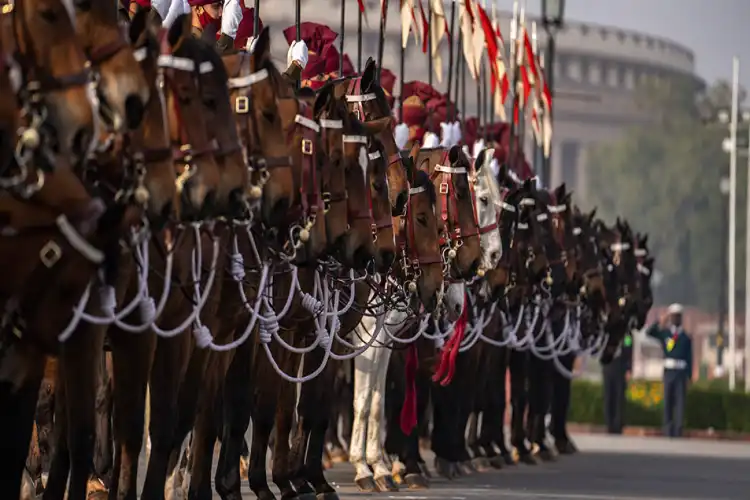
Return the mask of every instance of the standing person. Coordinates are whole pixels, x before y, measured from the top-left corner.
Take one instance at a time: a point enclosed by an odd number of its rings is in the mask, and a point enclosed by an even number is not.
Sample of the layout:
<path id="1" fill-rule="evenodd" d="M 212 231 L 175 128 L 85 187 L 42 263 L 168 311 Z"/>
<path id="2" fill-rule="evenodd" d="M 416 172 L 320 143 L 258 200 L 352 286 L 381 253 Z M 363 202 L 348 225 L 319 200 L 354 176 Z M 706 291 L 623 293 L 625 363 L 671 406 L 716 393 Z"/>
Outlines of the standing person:
<path id="1" fill-rule="evenodd" d="M 626 400 L 627 383 L 630 379 L 632 368 L 633 346 L 632 334 L 628 332 L 625 336 L 621 345 L 611 362 L 602 366 L 604 399 L 604 414 L 608 434 L 622 434 L 624 425 L 624 412 Z"/>
<path id="2" fill-rule="evenodd" d="M 692 354 L 692 340 L 682 326 L 683 307 L 679 304 L 672 304 L 660 321 L 650 326 L 646 333 L 660 342 L 664 353 L 664 435 L 670 437 L 681 437 L 684 418 L 684 409 L 688 386 L 692 378 L 693 363 Z"/>

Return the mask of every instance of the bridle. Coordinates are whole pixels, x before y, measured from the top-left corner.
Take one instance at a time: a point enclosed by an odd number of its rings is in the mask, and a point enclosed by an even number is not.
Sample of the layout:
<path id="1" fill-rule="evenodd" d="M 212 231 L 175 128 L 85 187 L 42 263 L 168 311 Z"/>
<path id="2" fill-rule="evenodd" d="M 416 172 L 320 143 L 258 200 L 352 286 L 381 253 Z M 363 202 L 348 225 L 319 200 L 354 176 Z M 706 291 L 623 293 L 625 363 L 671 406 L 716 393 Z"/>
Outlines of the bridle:
<path id="1" fill-rule="evenodd" d="M 449 151 L 443 151 L 439 164 L 436 164 L 430 178 L 433 183 L 439 179 L 438 197 L 440 201 L 439 228 L 441 252 L 446 269 L 444 274 L 448 275 L 451 263 L 455 258 L 460 247 L 464 245 L 464 241 L 469 238 L 480 238 L 480 230 L 476 211 L 475 192 L 472 184 L 469 180 L 468 173 L 465 167 L 458 167 L 448 164 L 449 156 Z M 466 175 L 471 198 L 472 216 L 472 225 L 467 232 L 462 229 L 459 218 L 458 195 L 454 175 Z"/>
<path id="2" fill-rule="evenodd" d="M 379 102 L 375 92 L 362 93 L 362 84 L 361 77 L 355 77 L 349 80 L 345 97 L 347 104 L 351 106 L 351 110 L 359 121 L 366 123 L 371 120 L 377 119 L 365 110 L 364 103 L 370 101 Z M 387 167 L 389 167 L 395 163 L 399 163 L 402 169 L 405 169 L 403 162 L 404 157 L 402 152 L 396 148 L 392 153 L 386 155 Z M 383 153 L 387 153 L 387 144 L 383 144 L 384 149 Z M 381 117 L 388 116 L 390 113 L 381 113 Z"/>
<path id="3" fill-rule="evenodd" d="M 173 142 L 172 153 L 175 164 L 184 165 L 183 171 L 178 176 L 178 185 L 182 185 L 197 172 L 196 160 L 215 154 L 218 148 L 215 140 L 209 140 L 204 144 L 193 145 L 183 118 L 178 98 L 179 94 L 175 80 L 175 73 L 180 72 L 189 73 L 193 77 L 200 92 L 200 75 L 214 71 L 213 64 L 209 62 L 196 63 L 192 58 L 173 56 L 167 41 L 166 32 L 162 31 L 160 44 L 161 50 L 157 62 L 160 69 L 158 87 L 162 90 L 167 88 L 172 92 L 174 103 L 173 111 L 176 117 L 178 133 L 177 144 Z"/>
<path id="4" fill-rule="evenodd" d="M 291 171 L 293 162 L 290 155 L 278 156 L 272 156 L 264 153 L 259 133 L 259 124 L 255 113 L 254 98 L 252 91 L 253 86 L 271 77 L 269 70 L 264 68 L 254 72 L 250 72 L 250 59 L 249 54 L 240 51 L 240 76 L 229 78 L 228 87 L 230 91 L 236 91 L 238 95 L 234 99 L 235 106 L 234 110 L 237 117 L 243 116 L 244 119 L 237 119 L 240 139 L 243 143 L 248 167 L 251 172 L 258 172 L 258 184 L 250 188 L 250 197 L 257 200 L 261 198 L 263 186 L 267 183 L 271 176 L 269 169 L 284 168 Z"/>
<path id="5" fill-rule="evenodd" d="M 412 196 L 422 193 L 426 193 L 428 187 L 424 186 L 410 187 L 409 192 L 409 198 L 406 207 L 406 213 L 400 218 L 400 228 L 396 236 L 397 249 L 399 249 L 401 265 L 404 281 L 404 287 L 405 291 L 412 293 L 416 291 L 416 282 L 421 274 L 420 264 L 442 264 L 443 260 L 440 254 L 423 256 L 420 255 L 416 242 L 416 237 L 414 227 L 415 223 L 412 204 L 413 200 Z"/>

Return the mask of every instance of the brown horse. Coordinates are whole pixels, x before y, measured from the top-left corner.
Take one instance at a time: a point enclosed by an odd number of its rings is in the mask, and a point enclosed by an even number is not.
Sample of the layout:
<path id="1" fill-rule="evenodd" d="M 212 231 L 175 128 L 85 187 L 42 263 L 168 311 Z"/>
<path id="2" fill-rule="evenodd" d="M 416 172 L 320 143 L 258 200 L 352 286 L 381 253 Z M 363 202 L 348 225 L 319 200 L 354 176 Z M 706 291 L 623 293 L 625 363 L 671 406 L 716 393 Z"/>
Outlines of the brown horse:
<path id="1" fill-rule="evenodd" d="M 392 114 L 383 90 L 378 83 L 378 67 L 373 59 L 369 57 L 361 76 L 355 77 L 350 77 L 334 81 L 334 96 L 346 102 L 349 110 L 361 121 L 365 123 L 382 120 L 392 123 Z M 374 137 L 383 147 L 388 164 L 389 196 L 392 206 L 392 215 L 397 216 L 403 214 L 408 200 L 408 192 L 406 187 L 408 182 L 408 173 L 404 160 L 404 155 L 396 145 L 391 129 L 387 128 Z"/>
<path id="2" fill-rule="evenodd" d="M 97 87 L 100 103 L 99 114 L 106 127 L 115 132 L 137 129 L 143 117 L 145 108 L 150 96 L 149 86 L 133 54 L 133 49 L 125 33 L 120 26 L 117 3 L 92 0 L 73 0 L 76 16 L 76 29 L 79 40 L 90 62 L 98 76 Z"/>
<path id="3" fill-rule="evenodd" d="M 155 37 L 159 26 L 147 25 L 145 12 L 136 16 L 130 28 L 131 41 L 139 56 L 138 71 L 147 76 L 147 94 L 153 95 L 142 112 L 144 118 L 138 129 L 127 133 L 107 150 L 99 152 L 95 157 L 96 169 L 91 170 L 91 181 L 96 182 L 103 194 L 113 200 L 130 200 L 146 209 L 144 214 L 158 228 L 169 215 L 176 192 L 175 178 L 164 108 L 157 87 L 157 64 L 158 46 Z M 71 442 L 79 436 L 93 435 L 94 421 L 94 400 L 96 388 L 93 384 L 97 380 L 98 364 L 74 359 L 62 359 L 58 385 L 61 389 L 56 396 L 56 453 L 52 463 L 47 498 L 63 495 L 71 463 L 84 463 L 76 477 L 87 476 L 90 451 L 77 452 L 85 456 L 73 456 L 74 450 L 88 447 Z M 102 339 L 106 326 L 100 325 L 81 324 L 74 335 L 86 337 L 93 340 L 85 359 L 91 360 L 101 356 Z M 115 296 L 122 300 L 127 283 L 135 267 L 132 259 L 125 255 L 121 261 L 120 275 Z M 74 398 L 66 398 L 66 387 L 76 387 Z M 81 355 L 77 352 L 63 351 L 63 357 Z M 71 374 L 64 370 L 64 366 L 75 366 L 76 370 Z M 86 374 L 82 380 L 71 378 L 82 373 Z M 99 308 L 93 307 L 94 312 L 101 313 Z"/>
<path id="4" fill-rule="evenodd" d="M 5 16 L 12 16 L 11 31 L 4 33 L 17 48 L 17 58 L 23 77 L 21 96 L 27 106 L 27 112 L 41 124 L 43 146 L 56 158 L 68 160 L 75 164 L 82 160 L 87 152 L 93 135 L 94 119 L 92 104 L 88 96 L 87 87 L 91 80 L 91 73 L 84 53 L 76 38 L 70 13 L 61 0 L 20 0 L 3 10 Z"/>
<path id="5" fill-rule="evenodd" d="M 427 172 L 435 187 L 437 198 L 438 227 L 446 265 L 450 266 L 451 277 L 462 279 L 471 279 L 477 272 L 482 260 L 479 229 L 475 207 L 473 187 L 469 181 L 472 165 L 459 146 L 455 146 L 448 151 L 441 149 L 422 149 L 416 161 L 416 167 Z"/>
<path id="6" fill-rule="evenodd" d="M 151 29 L 144 31 L 152 18 L 145 11 L 141 17 L 136 16 L 131 25 L 133 35 L 145 36 L 148 64 L 159 63 L 151 69 L 157 82 L 163 79 L 164 83 L 154 95 L 154 100 L 162 106 L 169 145 L 180 150 L 175 158 L 169 157 L 178 170 L 175 212 L 183 219 L 200 220 L 207 209 L 213 208 L 219 186 L 221 174 L 214 156 L 215 150 L 206 118 L 200 75 L 209 72 L 201 42 L 191 37 L 189 15 L 178 19 L 163 38 L 161 44 L 156 43 Z M 130 324 L 145 325 L 135 331 L 152 330 L 148 333 L 134 334 L 123 327 L 113 325 L 109 331 L 113 357 L 115 462 L 110 494 L 130 498 L 136 496 L 137 464 L 142 442 L 146 387 L 154 365 L 165 371 L 162 377 L 164 386 L 174 385 L 185 368 L 170 365 L 184 344 L 191 341 L 189 335 L 181 334 L 158 343 L 153 329 L 157 328 L 153 315 L 141 308 L 124 319 Z M 163 291 L 164 282 L 191 283 L 193 279 L 189 276 L 191 252 L 200 244 L 192 231 L 183 230 L 171 222 L 164 230 L 152 236 L 149 248 L 152 272 L 148 276 L 149 289 Z M 186 315 L 184 311 L 191 308 L 179 284 L 163 300 L 158 327 L 169 330 L 180 325 Z M 141 292 L 136 273 L 132 273 L 119 293 L 125 304 L 137 299 Z M 168 396 L 160 393 L 156 403 L 174 407 L 176 395 Z M 156 417 L 165 412 L 169 418 L 175 414 L 165 411 L 151 413 Z M 174 266 L 167 276 L 167 262 L 173 260 Z M 164 445 L 159 435 L 160 449 L 171 447 L 171 442 Z M 226 127 L 233 126 L 225 117 Z"/>

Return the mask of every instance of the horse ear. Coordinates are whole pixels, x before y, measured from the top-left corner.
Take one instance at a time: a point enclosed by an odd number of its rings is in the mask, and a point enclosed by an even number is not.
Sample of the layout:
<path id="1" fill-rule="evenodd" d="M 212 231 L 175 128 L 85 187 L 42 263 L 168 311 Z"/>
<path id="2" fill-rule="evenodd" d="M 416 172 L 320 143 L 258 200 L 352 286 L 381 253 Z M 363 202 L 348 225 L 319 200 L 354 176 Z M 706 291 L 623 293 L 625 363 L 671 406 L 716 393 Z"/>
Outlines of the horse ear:
<path id="1" fill-rule="evenodd" d="M 644 234 L 640 245 L 644 247 L 647 246 L 648 242 L 648 238 L 649 238 L 648 234 Z"/>
<path id="2" fill-rule="evenodd" d="M 480 151 L 477 156 L 474 163 L 474 169 L 475 173 L 479 173 L 483 167 L 488 150 L 489 149 L 485 148 Z"/>
<path id="3" fill-rule="evenodd" d="M 462 149 L 461 146 L 455 145 L 450 148 L 448 158 L 451 165 L 455 165 L 461 158 L 462 153 Z"/>
<path id="4" fill-rule="evenodd" d="M 317 91 L 313 108 L 313 116 L 317 118 L 319 117 L 323 110 L 327 107 L 331 100 L 332 95 L 333 85 L 327 84 Z"/>
<path id="5" fill-rule="evenodd" d="M 362 124 L 368 134 L 373 135 L 377 135 L 385 131 L 390 129 L 392 125 L 393 117 L 389 116 L 369 121 L 362 123 Z"/>
<path id="6" fill-rule="evenodd" d="M 594 220 L 596 216 L 597 212 L 597 207 L 594 207 L 590 213 L 589 216 L 589 220 L 590 222 Z"/>
<path id="7" fill-rule="evenodd" d="M 366 92 L 370 90 L 371 85 L 377 80 L 377 65 L 371 56 L 367 61 L 363 72 L 361 81 L 362 85 L 362 90 Z"/>
<path id="8" fill-rule="evenodd" d="M 174 22 L 169 29 L 167 36 L 167 40 L 170 46 L 173 50 L 181 44 L 184 39 L 191 36 L 192 22 L 192 17 L 188 14 L 182 14 Z"/>
<path id="9" fill-rule="evenodd" d="M 270 59 L 270 34 L 268 26 L 264 26 L 259 35 L 257 40 L 254 44 L 251 61 L 253 70 L 257 71 L 264 63 Z"/>

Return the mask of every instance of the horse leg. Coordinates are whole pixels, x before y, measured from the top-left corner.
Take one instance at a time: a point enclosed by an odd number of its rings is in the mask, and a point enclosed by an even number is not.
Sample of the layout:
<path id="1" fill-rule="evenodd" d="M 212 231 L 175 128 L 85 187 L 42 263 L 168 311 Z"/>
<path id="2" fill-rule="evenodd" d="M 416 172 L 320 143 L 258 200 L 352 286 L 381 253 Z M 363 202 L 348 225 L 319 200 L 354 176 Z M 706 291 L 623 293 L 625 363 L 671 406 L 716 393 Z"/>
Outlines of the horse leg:
<path id="1" fill-rule="evenodd" d="M 215 478 L 216 489 L 223 500 L 241 500 L 241 480 L 239 466 L 245 443 L 244 436 L 250 422 L 251 406 L 252 401 L 248 382 L 253 342 L 246 342 L 237 348 L 233 359 L 230 365 L 224 382 L 222 404 L 222 419 L 223 423 L 220 453 Z"/>
<path id="2" fill-rule="evenodd" d="M 296 392 L 296 385 L 281 380 L 280 391 L 276 396 L 278 400 L 275 418 L 275 429 L 276 435 L 273 449 L 272 472 L 272 479 L 280 491 L 282 500 L 296 498 L 297 494 L 291 483 L 292 473 L 290 459 L 289 437 L 291 432 L 295 406 Z M 286 366 L 294 367 L 292 373 L 298 373 L 298 367 L 295 360 Z M 292 361 L 291 354 L 288 359 Z"/>
<path id="3" fill-rule="evenodd" d="M 270 437 L 274 422 L 274 416 L 276 408 L 276 397 L 271 395 L 262 398 L 255 394 L 255 401 L 252 405 L 252 437 L 250 455 L 250 465 L 248 473 L 248 482 L 251 489 L 259 500 L 276 500 L 268 485 L 266 471 L 266 455 Z M 256 385 L 260 382 L 255 381 Z"/>
<path id="4" fill-rule="evenodd" d="M 572 441 L 567 431 L 567 418 L 570 401 L 571 380 L 563 375 L 557 369 L 552 369 L 552 376 L 554 388 L 552 395 L 551 416 L 551 433 L 554 438 L 556 449 L 562 454 L 570 454 L 574 453 L 578 450 Z M 573 369 L 575 358 L 574 354 L 569 354 L 561 358 L 562 365 L 569 370 Z"/>
<path id="5" fill-rule="evenodd" d="M 55 393 L 54 416 L 54 424 L 52 428 L 52 439 L 53 443 L 48 478 L 43 495 L 43 500 L 62 500 L 66 492 L 70 467 L 70 456 L 67 437 L 68 432 L 67 401 L 67 393 L 65 385 L 62 381 L 62 367 L 59 359 L 55 366 L 54 381 Z"/>
<path id="6" fill-rule="evenodd" d="M 184 334 L 169 338 L 161 338 L 157 340 L 149 381 L 149 415 L 148 432 L 151 444 L 146 474 L 142 494 L 143 499 L 164 499 L 168 467 L 171 455 L 175 446 L 176 436 L 174 422 L 178 420 L 178 402 L 180 385 L 185 375 L 187 358 L 189 354 L 190 344 L 190 337 Z"/>
<path id="7" fill-rule="evenodd" d="M 387 372 L 391 353 L 390 349 L 374 349 L 378 352 L 371 402 L 367 430 L 366 459 L 368 464 L 372 467 L 375 483 L 380 491 L 399 491 L 393 479 L 390 469 L 385 465 L 382 450 L 383 438 L 382 434 L 385 420 L 385 409 L 384 398 L 386 386 Z M 385 336 L 383 331 L 380 336 Z"/>
<path id="8" fill-rule="evenodd" d="M 45 357 L 30 347 L 19 343 L 11 346 L 0 356 L 0 409 L 0 439 L 3 449 L 4 466 L 0 468 L 0 498 L 14 500 L 20 497 L 22 480 L 33 427 L 34 414 L 44 371 Z M 13 378 L 9 380 L 5 378 L 6 374 Z"/>
<path id="9" fill-rule="evenodd" d="M 525 432 L 524 419 L 527 407 L 527 395 L 526 391 L 527 373 L 527 361 L 528 353 L 524 352 L 511 351 L 509 364 L 511 376 L 511 403 L 512 407 L 511 426 L 511 444 L 514 448 L 518 456 L 519 461 L 532 465 L 537 464 L 526 445 L 526 436 Z"/>
<path id="10" fill-rule="evenodd" d="M 111 421 L 112 409 L 112 366 L 110 354 L 105 353 L 102 362 L 102 367 L 97 382 L 95 408 L 95 422 L 96 432 L 94 462 L 94 471 L 96 476 L 105 488 L 109 488 L 111 484 L 113 461 L 113 449 Z"/>
<path id="11" fill-rule="evenodd" d="M 144 433 L 147 385 L 156 348 L 157 340 L 155 334 L 148 332 L 135 335 L 123 331 L 113 326 L 108 333 L 112 347 L 112 362 L 114 389 L 114 401 L 113 424 L 115 444 L 115 463 L 110 494 L 110 500 L 136 499 L 137 494 L 137 477 L 139 458 L 143 442 Z"/>
<path id="12" fill-rule="evenodd" d="M 369 416 L 373 391 L 375 365 L 377 361 L 378 352 L 386 349 L 367 349 L 361 355 L 354 358 L 353 416 L 352 435 L 349 448 L 349 458 L 355 469 L 355 483 L 361 492 L 373 492 L 377 490 L 372 473 L 366 461 L 366 449 Z M 357 333 L 353 342 L 357 349 L 365 341 L 359 339 L 364 335 L 369 335 L 365 327 L 357 327 Z"/>

